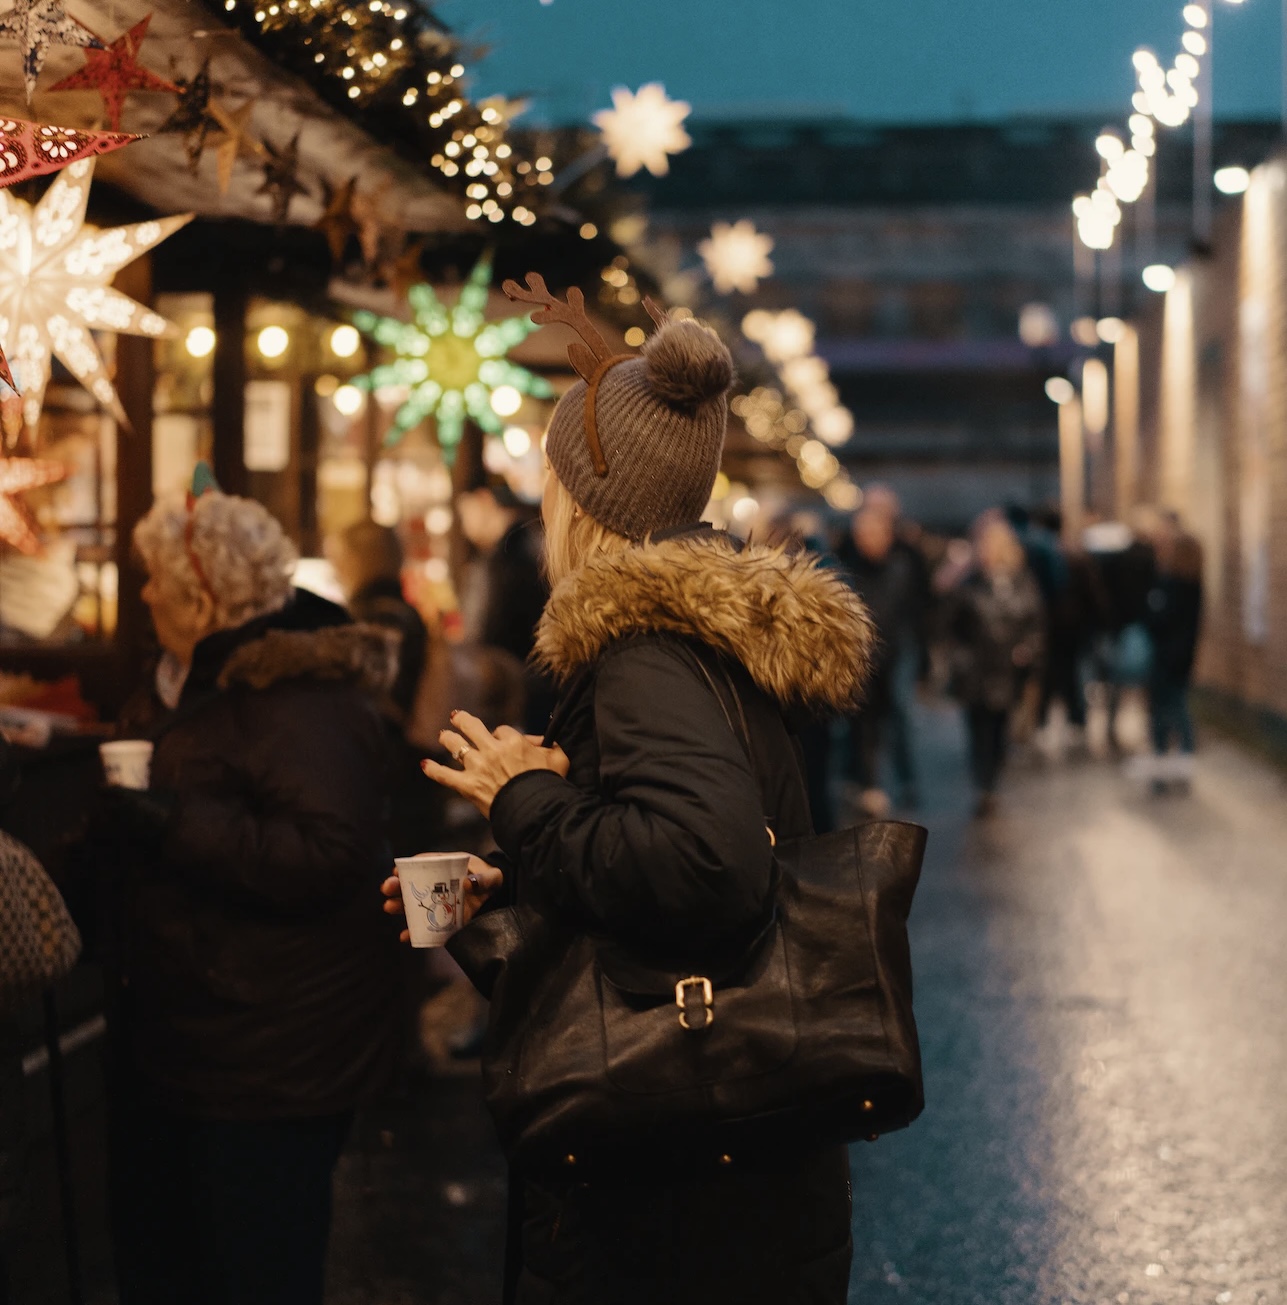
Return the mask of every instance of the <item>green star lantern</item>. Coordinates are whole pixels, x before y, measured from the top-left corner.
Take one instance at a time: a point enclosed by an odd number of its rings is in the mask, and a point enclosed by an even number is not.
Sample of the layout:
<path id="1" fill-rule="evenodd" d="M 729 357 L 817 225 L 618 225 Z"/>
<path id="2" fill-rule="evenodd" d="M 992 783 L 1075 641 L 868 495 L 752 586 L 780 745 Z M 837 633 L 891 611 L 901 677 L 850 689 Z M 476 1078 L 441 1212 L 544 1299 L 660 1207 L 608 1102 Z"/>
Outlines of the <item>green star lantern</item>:
<path id="1" fill-rule="evenodd" d="M 363 310 L 353 314 L 357 327 L 397 355 L 396 360 L 376 367 L 353 383 L 361 388 L 406 387 L 410 393 L 398 411 L 384 443 L 394 444 L 428 416 L 436 417 L 439 443 L 448 462 L 452 461 L 468 417 L 490 434 L 503 430 L 504 419 L 517 411 L 523 394 L 547 399 L 556 393 L 546 380 L 507 360 L 506 355 L 537 328 L 527 315 L 487 323 L 484 316 L 492 274 L 491 260 L 485 257 L 476 265 L 453 307 L 444 306 L 428 283 L 415 285 L 407 293 L 414 317 L 410 323 Z"/>

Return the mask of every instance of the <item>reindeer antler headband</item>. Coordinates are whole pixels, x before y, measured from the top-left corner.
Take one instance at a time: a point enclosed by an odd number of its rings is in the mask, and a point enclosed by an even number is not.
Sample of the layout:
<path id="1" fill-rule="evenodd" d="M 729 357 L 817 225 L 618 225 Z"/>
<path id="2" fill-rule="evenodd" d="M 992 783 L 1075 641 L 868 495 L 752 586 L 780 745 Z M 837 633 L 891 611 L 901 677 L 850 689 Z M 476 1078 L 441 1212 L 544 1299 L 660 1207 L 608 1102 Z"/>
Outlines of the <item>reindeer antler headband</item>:
<path id="1" fill-rule="evenodd" d="M 587 441 L 597 477 L 606 477 L 608 470 L 598 430 L 596 410 L 598 388 L 604 376 L 617 364 L 633 360 L 640 355 L 632 353 L 614 353 L 590 318 L 580 289 L 574 286 L 568 290 L 566 302 L 560 302 L 550 293 L 542 276 L 534 271 L 526 275 L 526 289 L 511 279 L 503 283 L 502 290 L 510 300 L 540 305 L 540 311 L 532 313 L 532 320 L 539 325 L 558 323 L 571 326 L 581 338 L 568 346 L 568 358 L 574 370 L 587 383 L 584 423 Z M 659 328 L 669 322 L 666 312 L 646 296 L 643 304 Z"/>

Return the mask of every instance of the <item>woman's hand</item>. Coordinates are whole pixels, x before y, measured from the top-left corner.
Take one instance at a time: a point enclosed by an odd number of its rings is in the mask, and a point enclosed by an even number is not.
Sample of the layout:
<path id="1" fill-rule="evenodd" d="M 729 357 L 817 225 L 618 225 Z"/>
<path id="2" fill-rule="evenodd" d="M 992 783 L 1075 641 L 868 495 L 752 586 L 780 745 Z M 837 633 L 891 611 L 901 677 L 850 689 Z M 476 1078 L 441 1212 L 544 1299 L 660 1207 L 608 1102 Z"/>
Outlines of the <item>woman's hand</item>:
<path id="1" fill-rule="evenodd" d="M 490 733 L 482 722 L 467 712 L 457 711 L 450 715 L 454 729 L 443 730 L 439 737 L 444 748 L 455 758 L 461 769 L 457 770 L 425 759 L 421 768 L 429 778 L 467 799 L 485 817 L 489 817 L 493 799 L 511 778 L 530 771 L 548 770 L 566 778 L 571 763 L 560 747 L 546 748 L 537 741 L 506 725 Z"/>
<path id="2" fill-rule="evenodd" d="M 477 857 L 470 855 L 464 896 L 462 902 L 462 928 L 470 922 L 482 907 L 503 885 L 504 880 L 502 871 Z M 381 884 L 381 891 L 386 899 L 382 908 L 386 914 L 405 918 L 405 910 L 402 898 L 400 880 L 395 866 L 393 873 Z M 400 935 L 400 942 L 410 942 L 409 930 L 403 929 Z"/>

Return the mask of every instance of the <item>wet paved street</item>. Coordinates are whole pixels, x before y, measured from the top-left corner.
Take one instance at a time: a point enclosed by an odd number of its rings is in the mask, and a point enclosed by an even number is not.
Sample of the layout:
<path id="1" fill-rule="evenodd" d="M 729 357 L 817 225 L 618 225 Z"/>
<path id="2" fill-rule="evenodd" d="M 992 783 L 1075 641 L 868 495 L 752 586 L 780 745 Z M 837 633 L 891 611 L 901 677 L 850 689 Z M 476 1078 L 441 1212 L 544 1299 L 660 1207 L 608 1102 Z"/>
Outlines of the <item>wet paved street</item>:
<path id="1" fill-rule="evenodd" d="M 921 817 L 932 827 L 931 851 L 914 919 L 918 1009 L 926 1058 L 928 1110 L 912 1130 L 854 1150 L 856 1250 L 851 1300 L 939 1305 L 1169 1305 L 1181 1302 L 1245 1305 L 1287 1302 L 1287 951 L 1287 794 L 1280 776 L 1216 740 L 1205 749 L 1193 797 L 1156 799 L 1122 781 L 1103 763 L 1051 766 L 1021 759 L 1011 773 L 999 816 L 982 826 L 969 821 L 970 797 L 960 777 L 962 743 L 954 712 L 937 709 L 921 713 L 921 750 L 932 801 Z M 368 1120 L 344 1164 L 330 1296 L 335 1305 L 484 1305 L 498 1298 L 504 1175 L 468 1078 L 438 1084 Z"/>
<path id="2" fill-rule="evenodd" d="M 1282 1010 L 1287 981 L 1287 797 L 1280 777 L 1216 741 L 1205 751 L 1192 799 L 1154 798 L 1096 762 L 1070 767 L 1014 766 L 998 818 L 971 827 L 967 792 L 948 777 L 949 758 L 960 746 L 952 716 L 936 713 L 923 720 L 927 759 L 942 778 L 933 791 L 931 852 L 914 919 L 918 1014 L 926 1058 L 928 1109 L 909 1133 L 854 1150 L 856 1247 L 852 1300 L 932 1302 L 936 1305 L 1219 1302 L 1243 1305 L 1287 1301 L 1287 1021 Z"/>

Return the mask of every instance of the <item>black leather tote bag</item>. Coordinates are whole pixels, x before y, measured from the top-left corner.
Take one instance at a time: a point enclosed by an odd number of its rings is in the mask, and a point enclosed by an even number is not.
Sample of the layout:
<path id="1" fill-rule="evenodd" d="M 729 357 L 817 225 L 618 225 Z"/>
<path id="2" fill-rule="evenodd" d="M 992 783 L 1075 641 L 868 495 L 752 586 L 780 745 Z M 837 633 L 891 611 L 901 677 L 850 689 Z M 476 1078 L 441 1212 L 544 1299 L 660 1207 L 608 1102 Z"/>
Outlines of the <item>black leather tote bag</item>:
<path id="1" fill-rule="evenodd" d="M 518 1165 L 578 1164 L 621 1153 L 647 1155 L 736 1146 L 742 1138 L 779 1137 L 801 1143 L 869 1139 L 911 1123 L 924 1107 L 921 1065 L 912 1005 L 912 977 L 906 925 L 926 846 L 927 831 L 915 825 L 885 821 L 779 843 L 771 913 L 759 935 L 737 955 L 683 963 L 563 927 L 548 915 L 524 904 L 482 914 L 450 941 L 449 951 L 491 1003 L 483 1060 L 484 1092 L 507 1154 Z"/>

